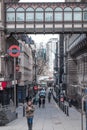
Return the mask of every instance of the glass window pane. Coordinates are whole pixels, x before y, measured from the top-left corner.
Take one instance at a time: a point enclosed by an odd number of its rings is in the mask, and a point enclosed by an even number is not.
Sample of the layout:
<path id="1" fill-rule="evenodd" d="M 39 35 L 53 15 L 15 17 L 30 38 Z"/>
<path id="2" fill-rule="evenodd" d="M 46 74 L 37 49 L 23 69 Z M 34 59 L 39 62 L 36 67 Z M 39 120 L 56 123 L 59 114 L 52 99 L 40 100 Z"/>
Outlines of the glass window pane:
<path id="1" fill-rule="evenodd" d="M 17 8 L 16 12 L 17 11 L 24 11 L 24 9 L 22 8 Z"/>
<path id="2" fill-rule="evenodd" d="M 36 13 L 36 16 L 35 21 L 43 21 L 43 13 Z"/>
<path id="3" fill-rule="evenodd" d="M 37 8 L 36 11 L 40 11 L 39 12 L 44 10 L 41 8 Z"/>
<path id="4" fill-rule="evenodd" d="M 75 10 L 73 11 L 81 11 L 83 10 L 79 7 L 77 7 L 73 9 Z"/>
<path id="5" fill-rule="evenodd" d="M 34 13 L 26 13 L 26 21 L 34 21 Z"/>
<path id="6" fill-rule="evenodd" d="M 9 8 L 8 7 L 7 12 L 12 12 L 13 11 L 14 13 L 15 9 L 13 8 Z"/>
<path id="7" fill-rule="evenodd" d="M 83 20 L 85 20 L 86 22 L 87 18 L 87 9 L 86 7 L 83 11 Z"/>
<path id="8" fill-rule="evenodd" d="M 62 21 L 62 11 L 61 13 L 57 13 L 56 11 L 55 16 L 55 21 Z"/>
<path id="9" fill-rule="evenodd" d="M 87 11 L 87 8 L 84 8 L 83 11 Z"/>
<path id="10" fill-rule="evenodd" d="M 7 21 L 15 21 L 15 13 L 7 13 L 7 17 L 6 15 L 7 18 Z"/>
<path id="11" fill-rule="evenodd" d="M 56 8 L 55 11 L 63 11 L 62 8 Z"/>
<path id="12" fill-rule="evenodd" d="M 16 21 L 24 21 L 24 13 L 17 13 L 16 16 Z"/>
<path id="13" fill-rule="evenodd" d="M 66 12 L 64 14 L 64 21 L 72 21 L 72 13 Z"/>
<path id="14" fill-rule="evenodd" d="M 53 13 L 45 13 L 45 21 L 53 21 Z"/>
<path id="15" fill-rule="evenodd" d="M 86 22 L 87 18 L 87 12 L 84 12 L 83 16 L 83 20 L 85 20 Z"/>
<path id="16" fill-rule="evenodd" d="M 32 8 L 27 8 L 26 11 L 27 11 L 31 12 L 35 10 Z"/>
<path id="17" fill-rule="evenodd" d="M 79 13 L 75 12 L 74 12 L 74 20 L 79 21 L 83 20 L 82 19 L 82 13 L 77 12 Z"/>
<path id="18" fill-rule="evenodd" d="M 53 9 L 51 8 L 46 8 L 45 11 L 53 11 Z"/>
<path id="19" fill-rule="evenodd" d="M 26 13 L 26 21 L 34 21 L 34 13 Z"/>
<path id="20" fill-rule="evenodd" d="M 69 7 L 68 7 L 63 10 L 65 11 L 71 11 L 73 10 Z"/>

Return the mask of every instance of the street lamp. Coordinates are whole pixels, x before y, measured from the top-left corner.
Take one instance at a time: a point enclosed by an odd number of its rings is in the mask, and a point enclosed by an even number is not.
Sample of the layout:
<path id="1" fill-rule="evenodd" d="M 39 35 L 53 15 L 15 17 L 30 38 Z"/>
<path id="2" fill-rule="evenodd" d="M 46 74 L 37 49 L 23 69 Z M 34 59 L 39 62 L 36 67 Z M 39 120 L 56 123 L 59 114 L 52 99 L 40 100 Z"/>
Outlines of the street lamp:
<path id="1" fill-rule="evenodd" d="M 35 52 L 35 86 L 37 82 L 37 64 L 36 59 L 37 57 Z"/>
<path id="2" fill-rule="evenodd" d="M 87 95 L 84 95 L 82 98 L 82 120 L 83 118 L 84 105 L 85 97 L 86 99 Z M 86 111 L 86 130 L 87 130 L 87 109 Z M 83 130 L 83 119 L 82 121 L 82 130 Z M 87 105 L 87 100 L 86 102 L 86 107 Z"/>

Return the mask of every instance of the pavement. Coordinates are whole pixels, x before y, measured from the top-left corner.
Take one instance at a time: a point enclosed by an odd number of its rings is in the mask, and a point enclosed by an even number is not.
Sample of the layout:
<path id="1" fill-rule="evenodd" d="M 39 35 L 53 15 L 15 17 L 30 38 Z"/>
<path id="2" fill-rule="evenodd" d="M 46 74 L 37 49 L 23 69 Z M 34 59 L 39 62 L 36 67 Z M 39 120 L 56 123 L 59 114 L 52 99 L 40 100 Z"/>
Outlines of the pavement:
<path id="1" fill-rule="evenodd" d="M 46 101 L 45 108 L 39 108 L 37 104 L 35 107 L 35 112 L 33 126 L 33 130 L 82 130 L 81 128 L 81 113 L 77 111 L 74 107 L 69 108 L 69 116 L 66 115 L 58 106 L 52 98 L 51 103 L 48 103 L 47 98 Z M 23 117 L 23 107 L 20 105 L 17 109 L 18 115 L 18 119 L 15 120 L 11 122 L 5 126 L 0 127 L 0 130 L 28 130 L 27 124 L 26 117 Z M 85 115 L 84 117 L 84 128 L 83 130 L 86 130 L 85 125 L 86 127 L 85 123 L 86 122 L 85 120 Z"/>

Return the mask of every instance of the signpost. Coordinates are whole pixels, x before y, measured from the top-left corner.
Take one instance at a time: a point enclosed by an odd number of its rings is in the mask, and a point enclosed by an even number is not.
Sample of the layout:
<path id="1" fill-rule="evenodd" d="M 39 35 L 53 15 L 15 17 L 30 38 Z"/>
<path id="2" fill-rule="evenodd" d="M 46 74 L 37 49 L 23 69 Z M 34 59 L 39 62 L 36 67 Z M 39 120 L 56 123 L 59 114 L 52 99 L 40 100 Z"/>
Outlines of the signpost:
<path id="1" fill-rule="evenodd" d="M 17 58 L 20 54 L 20 47 L 16 45 L 14 45 L 10 46 L 10 47 L 7 52 L 8 52 L 9 55 L 14 58 L 14 104 L 16 107 L 16 56 Z"/>

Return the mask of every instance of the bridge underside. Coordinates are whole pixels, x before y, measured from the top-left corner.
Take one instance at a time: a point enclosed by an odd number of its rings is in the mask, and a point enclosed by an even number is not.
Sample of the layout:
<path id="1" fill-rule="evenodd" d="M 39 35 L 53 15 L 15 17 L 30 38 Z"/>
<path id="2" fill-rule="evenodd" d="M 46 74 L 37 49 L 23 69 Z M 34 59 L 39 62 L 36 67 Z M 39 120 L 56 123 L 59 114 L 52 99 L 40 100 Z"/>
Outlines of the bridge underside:
<path id="1" fill-rule="evenodd" d="M 5 3 L 6 12 L 5 13 L 5 28 L 7 33 L 18 33 L 41 34 L 47 34 L 69 33 L 86 33 L 87 31 L 87 3 L 74 2 L 72 3 Z"/>
<path id="2" fill-rule="evenodd" d="M 27 25 L 25 28 L 24 25 L 22 26 L 23 25 L 18 25 L 15 29 L 14 25 L 8 25 L 9 26 L 13 27 L 12 26 L 14 27 L 12 28 L 7 27 L 6 33 L 7 32 L 8 33 L 20 33 L 35 34 L 59 34 L 63 33 L 61 34 L 66 33 L 64 34 L 73 33 L 87 33 L 87 28 L 79 28 L 81 27 L 77 28 L 79 27 L 71 28 L 67 28 L 67 24 L 65 29 L 64 27 L 63 29 L 60 25 L 56 25 L 56 27 L 54 28 L 52 27 L 54 25 L 51 25 L 51 27 L 50 27 L 46 28 L 48 27 L 44 27 L 40 28 L 40 26 L 38 29 L 39 24 L 38 23 L 37 27 L 33 27 L 33 25 L 29 25 L 31 24 Z M 20 28 L 19 26 L 20 26 L 22 27 Z M 48 26 L 49 26 L 49 25 L 45 25 Z"/>

